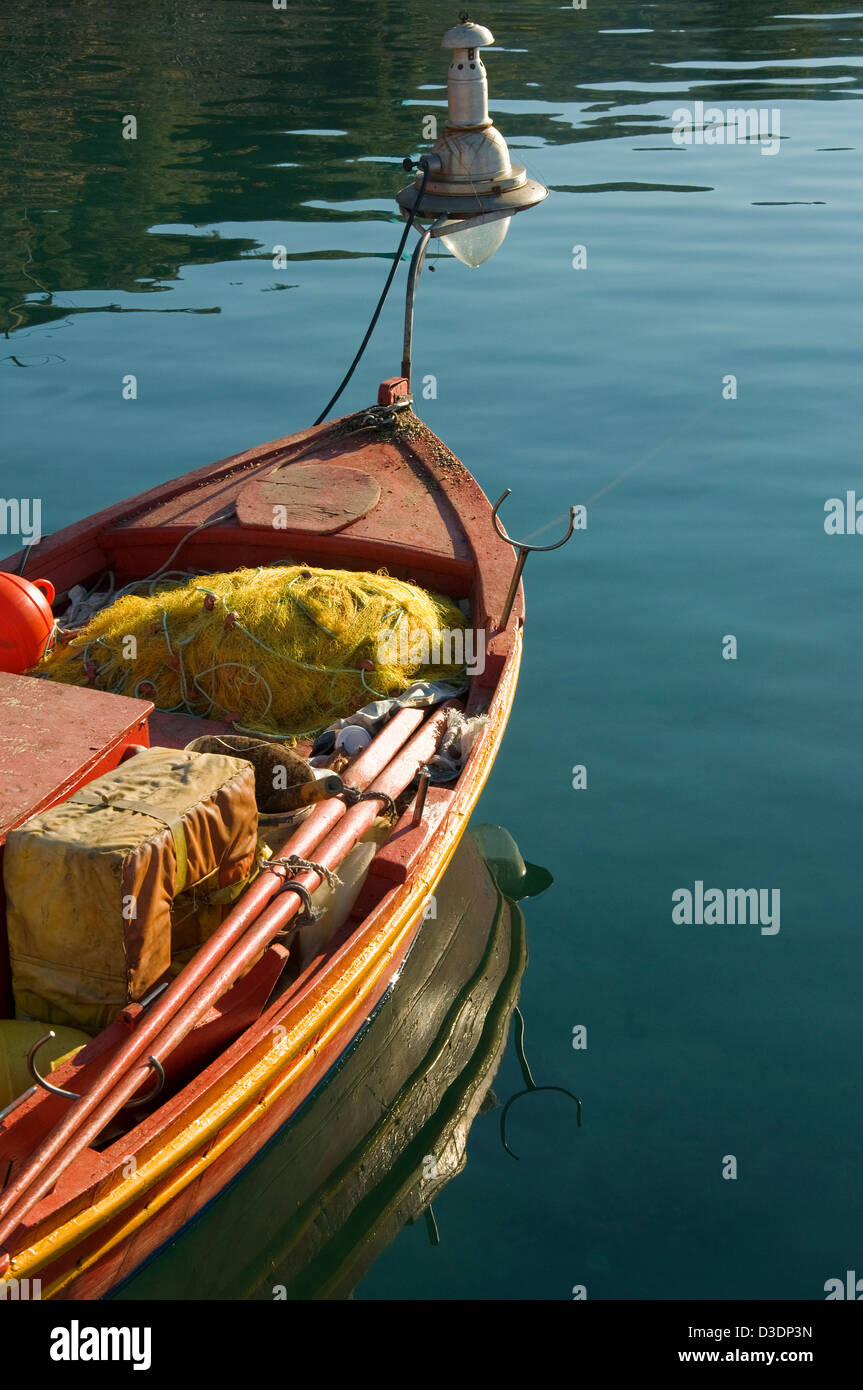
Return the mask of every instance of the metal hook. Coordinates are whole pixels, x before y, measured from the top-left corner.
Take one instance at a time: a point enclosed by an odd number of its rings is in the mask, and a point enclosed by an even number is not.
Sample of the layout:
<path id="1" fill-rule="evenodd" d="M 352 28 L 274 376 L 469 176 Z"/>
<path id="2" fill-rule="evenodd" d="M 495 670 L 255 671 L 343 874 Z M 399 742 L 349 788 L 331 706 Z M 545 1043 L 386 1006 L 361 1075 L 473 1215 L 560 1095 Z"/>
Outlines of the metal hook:
<path id="1" fill-rule="evenodd" d="M 27 1054 L 27 1065 L 30 1073 L 37 1085 L 52 1095 L 75 1100 L 81 1099 L 80 1094 L 69 1091 L 49 1083 L 39 1072 L 35 1060 L 36 1055 L 43 1045 L 54 1039 L 57 1035 L 51 1030 L 32 1045 Z"/>
<path id="2" fill-rule="evenodd" d="M 37 1085 L 52 1095 L 73 1100 L 81 1099 L 81 1094 L 54 1085 L 46 1080 L 39 1072 L 35 1062 L 36 1055 L 43 1045 L 56 1037 L 54 1030 L 50 1030 L 32 1045 L 27 1054 L 27 1063 L 30 1073 Z M 156 1072 L 157 1078 L 155 1087 L 143 1098 L 128 1102 L 126 1108 L 135 1108 L 148 1103 L 161 1091 L 165 1083 L 165 1073 L 157 1058 L 152 1055 L 147 1059 Z"/>
<path id="3" fill-rule="evenodd" d="M 576 509 L 573 504 L 570 509 L 568 530 L 562 539 L 551 545 L 540 546 L 514 540 L 503 532 L 498 523 L 498 513 L 502 504 L 510 494 L 511 489 L 507 488 L 493 507 L 492 516 L 492 523 L 499 538 L 512 546 L 517 552 L 517 561 L 504 604 L 503 615 L 500 622 L 500 627 L 505 628 L 508 621 L 528 554 L 534 551 L 547 552 L 560 548 L 567 543 L 573 533 Z"/>
<path id="4" fill-rule="evenodd" d="M 559 1086 L 537 1086 L 530 1069 L 524 1049 L 524 1036 L 525 1030 L 524 1019 L 520 1009 L 516 1006 L 514 1013 L 518 1027 L 516 1042 L 517 1055 L 525 1082 L 525 1088 L 511 1096 L 504 1106 L 501 1114 L 500 1127 L 501 1141 L 506 1152 L 517 1161 L 518 1157 L 509 1146 L 506 1137 L 506 1118 L 512 1104 L 522 1096 L 542 1091 L 552 1091 L 567 1095 L 577 1106 L 577 1126 L 582 1127 L 582 1103 L 580 1098 L 573 1093 Z"/>
<path id="5" fill-rule="evenodd" d="M 162 1065 L 155 1056 L 150 1055 L 147 1060 L 156 1072 L 156 1083 L 152 1090 L 143 1097 L 138 1099 L 128 1101 L 123 1108 L 138 1108 L 151 1102 L 161 1091 L 165 1084 L 165 1074 Z"/>

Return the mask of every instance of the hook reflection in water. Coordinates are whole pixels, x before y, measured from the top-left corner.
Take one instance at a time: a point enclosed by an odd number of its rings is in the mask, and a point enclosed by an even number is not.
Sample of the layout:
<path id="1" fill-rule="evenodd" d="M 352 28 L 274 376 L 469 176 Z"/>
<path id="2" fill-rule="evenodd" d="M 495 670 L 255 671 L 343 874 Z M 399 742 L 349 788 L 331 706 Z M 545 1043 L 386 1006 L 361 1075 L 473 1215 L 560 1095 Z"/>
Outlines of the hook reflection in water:
<path id="1" fill-rule="evenodd" d="M 520 1008 L 516 1007 L 514 1013 L 516 1024 L 516 1050 L 526 1087 L 511 1096 L 504 1105 L 500 1120 L 500 1133 L 503 1147 L 512 1158 L 518 1160 L 518 1156 L 508 1144 L 506 1136 L 506 1126 L 507 1116 L 514 1102 L 524 1096 L 541 1092 L 555 1092 L 565 1095 L 576 1104 L 576 1124 L 580 1128 L 582 1124 L 582 1100 L 567 1089 L 554 1085 L 538 1086 L 533 1077 L 524 1049 L 525 1024 Z"/>

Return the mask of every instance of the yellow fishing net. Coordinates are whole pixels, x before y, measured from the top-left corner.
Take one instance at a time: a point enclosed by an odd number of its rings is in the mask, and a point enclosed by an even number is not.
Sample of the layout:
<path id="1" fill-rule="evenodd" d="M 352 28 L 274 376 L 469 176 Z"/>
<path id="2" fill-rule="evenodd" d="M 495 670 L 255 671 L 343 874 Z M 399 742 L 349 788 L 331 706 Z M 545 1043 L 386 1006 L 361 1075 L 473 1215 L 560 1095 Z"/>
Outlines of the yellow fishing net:
<path id="1" fill-rule="evenodd" d="M 125 592 L 68 641 L 61 638 L 32 673 L 56 680 L 149 699 L 159 708 L 236 722 L 238 728 L 287 738 L 316 731 L 373 700 L 397 694 L 417 680 L 463 680 L 464 615 L 450 600 L 385 574 L 280 565 L 129 586 L 154 592 Z"/>

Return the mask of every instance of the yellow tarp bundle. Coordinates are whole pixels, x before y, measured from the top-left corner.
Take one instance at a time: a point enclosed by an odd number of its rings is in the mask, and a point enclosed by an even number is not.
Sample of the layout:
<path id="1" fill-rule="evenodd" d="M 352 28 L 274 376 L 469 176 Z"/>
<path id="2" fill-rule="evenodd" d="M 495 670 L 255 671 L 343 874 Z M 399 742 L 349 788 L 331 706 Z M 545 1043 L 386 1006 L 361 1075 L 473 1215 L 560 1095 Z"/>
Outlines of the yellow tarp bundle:
<path id="1" fill-rule="evenodd" d="M 257 817 L 253 767 L 248 761 L 228 756 L 156 748 L 143 752 L 84 787 L 65 802 L 33 818 L 9 834 L 4 855 L 4 880 L 13 988 L 17 1012 L 96 1033 L 128 1002 L 141 999 L 171 966 L 172 947 L 172 909 L 179 894 L 189 912 L 188 893 L 193 888 L 218 894 L 249 877 L 257 861 Z M 186 939 L 190 924 L 180 923 Z"/>
<path id="2" fill-rule="evenodd" d="M 461 680 L 465 616 L 450 600 L 388 575 L 290 565 L 275 566 L 143 583 L 101 611 L 70 641 L 60 641 L 32 674 L 154 700 L 157 708 L 234 721 L 239 728 L 286 738 L 319 730 L 373 700 L 401 693 L 415 680 Z"/>

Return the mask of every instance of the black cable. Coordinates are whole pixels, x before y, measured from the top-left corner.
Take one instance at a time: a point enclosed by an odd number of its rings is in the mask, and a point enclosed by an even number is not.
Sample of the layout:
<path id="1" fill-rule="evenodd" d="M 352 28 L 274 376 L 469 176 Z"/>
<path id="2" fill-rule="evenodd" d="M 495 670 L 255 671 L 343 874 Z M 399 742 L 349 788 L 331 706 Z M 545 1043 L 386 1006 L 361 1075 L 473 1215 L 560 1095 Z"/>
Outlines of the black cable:
<path id="1" fill-rule="evenodd" d="M 353 361 L 338 388 L 314 423 L 316 425 L 322 423 L 348 384 L 368 344 L 378 320 L 399 264 L 409 234 L 412 227 L 424 194 L 429 172 L 428 164 L 421 160 L 419 166 L 422 170 L 422 179 L 418 195 L 407 219 L 404 231 L 398 247 L 389 273 L 377 305 L 365 335 Z"/>

